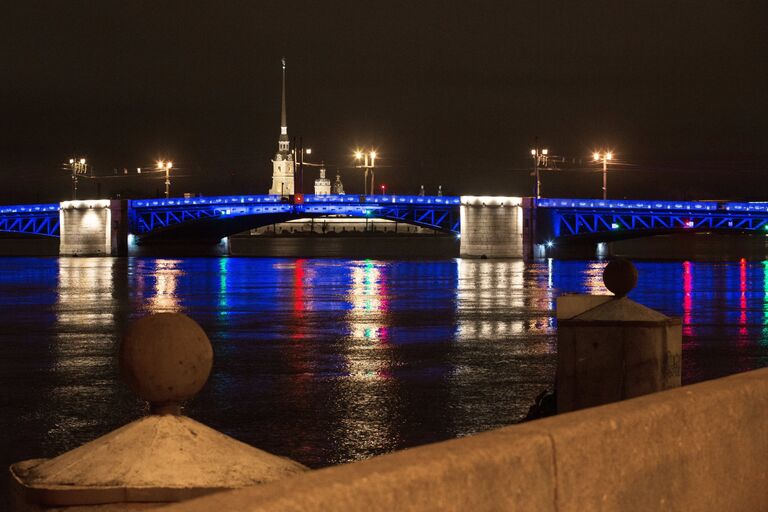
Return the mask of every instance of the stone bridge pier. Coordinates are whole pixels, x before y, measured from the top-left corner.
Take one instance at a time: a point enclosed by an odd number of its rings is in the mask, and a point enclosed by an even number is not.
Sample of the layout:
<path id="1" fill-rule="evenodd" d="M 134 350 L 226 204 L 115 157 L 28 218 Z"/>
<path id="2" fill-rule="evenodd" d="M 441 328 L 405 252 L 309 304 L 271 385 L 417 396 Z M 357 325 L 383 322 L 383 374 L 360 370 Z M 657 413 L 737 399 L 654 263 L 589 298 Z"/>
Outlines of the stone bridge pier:
<path id="1" fill-rule="evenodd" d="M 128 208 L 126 200 L 77 200 L 60 202 L 60 241 L 59 254 L 69 256 L 118 256 L 127 255 L 128 245 Z"/>
<path id="2" fill-rule="evenodd" d="M 528 198 L 501 196 L 461 196 L 461 233 L 460 256 L 472 258 L 529 258 L 533 256 L 533 247 L 534 219 L 532 213 L 532 201 Z"/>

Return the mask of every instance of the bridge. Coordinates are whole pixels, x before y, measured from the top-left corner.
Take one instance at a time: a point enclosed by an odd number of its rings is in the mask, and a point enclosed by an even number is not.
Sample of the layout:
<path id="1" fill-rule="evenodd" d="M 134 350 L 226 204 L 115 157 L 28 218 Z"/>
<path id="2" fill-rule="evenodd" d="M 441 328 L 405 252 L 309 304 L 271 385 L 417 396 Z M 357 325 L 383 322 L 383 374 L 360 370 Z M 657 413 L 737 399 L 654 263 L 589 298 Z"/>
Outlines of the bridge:
<path id="1" fill-rule="evenodd" d="M 696 231 L 768 232 L 768 203 L 696 201 L 615 200 L 528 198 L 493 196 L 301 195 L 286 197 L 275 195 L 241 195 L 230 196 L 158 199 L 65 201 L 60 203 L 0 206 L 0 232 L 60 238 L 60 254 L 125 254 L 128 249 L 128 237 L 137 245 L 168 240 L 199 240 L 216 242 L 228 236 L 254 228 L 295 219 L 325 217 L 362 217 L 393 220 L 460 236 L 462 256 L 519 257 L 532 254 L 536 247 L 585 241 L 593 243 L 691 230 Z"/>
<path id="2" fill-rule="evenodd" d="M 251 195 L 246 196 L 225 196 L 221 197 L 138 200 L 129 201 L 130 232 L 146 240 L 164 237 L 187 238 L 204 235 L 209 238 L 220 239 L 246 230 L 289 220 L 334 216 L 379 218 L 401 222 L 445 232 L 460 233 L 459 213 L 460 197 L 378 195 L 370 196 L 348 195 L 313 195 L 295 196 L 291 201 L 276 195 Z"/>
<path id="3" fill-rule="evenodd" d="M 768 203 L 701 201 L 603 200 L 579 199 L 538 199 L 536 203 L 537 237 L 540 241 L 566 242 L 574 239 L 608 241 L 690 230 L 697 231 L 725 231 L 752 232 L 768 230 Z"/>

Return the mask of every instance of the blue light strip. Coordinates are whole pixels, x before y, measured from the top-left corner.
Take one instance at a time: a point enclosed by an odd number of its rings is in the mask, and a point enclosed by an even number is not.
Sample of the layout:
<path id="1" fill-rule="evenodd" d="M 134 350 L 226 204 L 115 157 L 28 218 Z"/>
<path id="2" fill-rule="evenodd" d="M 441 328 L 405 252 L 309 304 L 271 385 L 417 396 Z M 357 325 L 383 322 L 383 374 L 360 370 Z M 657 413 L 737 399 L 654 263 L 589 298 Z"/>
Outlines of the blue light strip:
<path id="1" fill-rule="evenodd" d="M 265 203 L 277 204 L 281 203 L 281 196 L 273 195 L 250 195 L 248 196 L 224 196 L 185 198 L 162 199 L 151 199 L 129 200 L 129 208 L 165 207 L 172 206 L 202 206 L 260 204 Z"/>
<path id="2" fill-rule="evenodd" d="M 385 195 L 362 196 L 358 195 L 319 195 L 310 194 L 303 196 L 303 204 L 311 203 L 372 204 L 428 204 L 452 206 L 460 204 L 460 198 L 456 196 L 419 196 Z M 283 202 L 280 195 L 249 195 L 247 196 L 225 196 L 186 198 L 162 199 L 143 199 L 130 201 L 130 208 L 166 207 L 171 206 L 196 206 L 237 205 L 268 203 L 274 204 Z"/>
<path id="3" fill-rule="evenodd" d="M 725 204 L 725 209 L 729 211 L 748 212 L 768 212 L 768 204 L 764 203 L 745 203 L 731 202 Z"/>
<path id="4" fill-rule="evenodd" d="M 4 206 L 0 206 L 0 214 L 38 213 L 45 213 L 58 212 L 60 208 L 60 204 L 56 203 L 54 204 L 34 204 L 26 205 Z"/>
<path id="5" fill-rule="evenodd" d="M 564 208 L 613 209 L 668 210 L 689 211 L 716 211 L 721 208 L 723 203 L 711 202 L 691 202 L 669 201 L 654 201 L 602 200 L 576 199 L 536 199 L 536 206 L 543 208 Z"/>

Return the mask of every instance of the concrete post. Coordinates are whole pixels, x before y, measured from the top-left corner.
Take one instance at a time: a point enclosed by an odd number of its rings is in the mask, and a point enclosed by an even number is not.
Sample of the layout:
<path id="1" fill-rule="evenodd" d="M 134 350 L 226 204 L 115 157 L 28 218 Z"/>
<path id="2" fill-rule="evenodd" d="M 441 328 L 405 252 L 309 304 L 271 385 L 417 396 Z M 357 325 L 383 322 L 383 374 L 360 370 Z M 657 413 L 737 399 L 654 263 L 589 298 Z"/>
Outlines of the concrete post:
<path id="1" fill-rule="evenodd" d="M 557 409 L 559 413 L 605 404 L 680 386 L 681 382 L 681 342 L 682 336 L 680 319 L 668 317 L 635 302 L 625 296 L 637 283 L 637 270 L 628 260 L 613 260 L 605 269 L 603 278 L 606 286 L 615 296 L 564 296 L 557 300 L 558 323 Z"/>
<path id="2" fill-rule="evenodd" d="M 13 509 L 17 511 L 44 510 L 51 507 L 77 507 L 89 505 L 142 503 L 147 504 L 181 501 L 222 490 L 251 486 L 276 480 L 306 471 L 306 467 L 288 459 L 269 454 L 228 437 L 181 414 L 181 404 L 196 394 L 206 382 L 212 366 L 213 352 L 206 334 L 193 320 L 179 313 L 163 313 L 141 318 L 129 330 L 121 346 L 120 364 L 123 377 L 139 396 L 150 404 L 150 415 L 52 459 L 33 459 L 13 464 L 10 469 Z"/>

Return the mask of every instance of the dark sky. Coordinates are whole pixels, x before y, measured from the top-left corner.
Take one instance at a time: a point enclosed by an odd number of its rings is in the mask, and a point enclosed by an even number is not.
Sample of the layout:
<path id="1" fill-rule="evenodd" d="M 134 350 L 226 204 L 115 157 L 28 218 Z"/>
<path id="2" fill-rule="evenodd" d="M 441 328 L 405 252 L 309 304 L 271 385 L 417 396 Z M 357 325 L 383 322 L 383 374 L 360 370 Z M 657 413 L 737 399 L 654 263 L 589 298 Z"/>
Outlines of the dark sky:
<path id="1" fill-rule="evenodd" d="M 6 2 L 0 13 L 0 175 L 6 185 L 0 189 L 2 203 L 66 199 L 70 181 L 59 165 L 72 154 L 85 154 L 102 179 L 80 183 L 83 196 L 114 193 L 152 197 L 162 191 L 162 181 L 149 175 L 115 178 L 113 170 L 148 165 L 161 156 L 175 161 L 174 192 L 267 193 L 279 128 L 280 57 L 288 58 L 288 134 L 301 137 L 331 169 L 349 167 L 355 145 L 375 145 L 382 157 L 376 179 L 398 193 L 414 193 L 422 183 L 432 193 L 440 183 L 447 193 L 528 194 L 532 188 L 528 151 L 536 135 L 552 152 L 578 161 L 543 177 L 544 195 L 594 197 L 600 194 L 600 176 L 587 161 L 593 147 L 612 146 L 621 160 L 609 177 L 609 195 L 614 197 L 723 198 L 768 199 L 768 4 L 763 0 L 509 1 L 491 2 L 323 2 L 76 0 Z M 361 190 L 359 171 L 342 171 L 349 192 Z"/>

